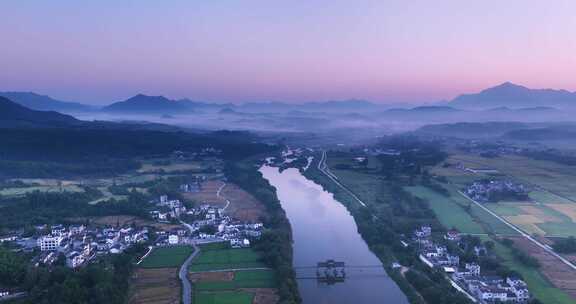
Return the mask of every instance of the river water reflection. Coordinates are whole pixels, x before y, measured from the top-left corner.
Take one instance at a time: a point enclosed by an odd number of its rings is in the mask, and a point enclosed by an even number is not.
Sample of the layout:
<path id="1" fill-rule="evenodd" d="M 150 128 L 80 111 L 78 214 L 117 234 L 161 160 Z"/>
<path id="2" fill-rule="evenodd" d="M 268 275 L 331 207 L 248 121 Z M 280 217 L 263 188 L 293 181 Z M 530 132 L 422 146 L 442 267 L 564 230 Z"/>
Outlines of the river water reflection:
<path id="1" fill-rule="evenodd" d="M 278 197 L 291 223 L 294 241 L 294 266 L 297 273 L 299 290 L 305 304 L 369 304 L 382 303 L 399 304 L 408 303 L 404 295 L 394 282 L 386 274 L 379 260 L 370 250 L 359 234 L 353 218 L 344 206 L 334 199 L 333 195 L 323 190 L 321 186 L 307 179 L 296 169 L 288 169 L 280 173 L 277 167 L 263 166 L 260 170 L 264 176 L 277 190 Z M 318 283 L 315 277 L 317 263 L 329 259 L 346 262 L 346 277 L 345 282 L 329 285 Z"/>

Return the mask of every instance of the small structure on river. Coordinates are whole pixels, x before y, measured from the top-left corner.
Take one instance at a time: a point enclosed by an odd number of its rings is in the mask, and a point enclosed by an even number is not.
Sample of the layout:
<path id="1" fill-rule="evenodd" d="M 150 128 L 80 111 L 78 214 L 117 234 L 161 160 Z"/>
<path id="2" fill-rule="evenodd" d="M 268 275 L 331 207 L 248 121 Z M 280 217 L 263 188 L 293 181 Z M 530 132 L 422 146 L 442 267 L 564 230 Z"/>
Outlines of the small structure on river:
<path id="1" fill-rule="evenodd" d="M 330 259 L 324 262 L 318 262 L 317 265 L 316 275 L 318 283 L 324 283 L 330 285 L 337 283 L 344 282 L 346 277 L 345 266 L 345 262 L 338 262 Z"/>

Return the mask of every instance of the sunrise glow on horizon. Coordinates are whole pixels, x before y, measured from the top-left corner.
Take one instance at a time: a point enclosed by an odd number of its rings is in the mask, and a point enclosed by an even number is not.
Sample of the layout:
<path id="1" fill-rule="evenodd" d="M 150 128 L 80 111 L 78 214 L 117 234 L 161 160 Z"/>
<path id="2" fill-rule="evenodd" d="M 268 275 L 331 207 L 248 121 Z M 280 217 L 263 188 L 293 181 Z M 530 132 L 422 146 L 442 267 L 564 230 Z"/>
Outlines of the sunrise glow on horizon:
<path id="1" fill-rule="evenodd" d="M 431 102 L 448 99 L 465 92 L 473 92 L 508 81 L 535 88 L 555 88 L 576 91 L 576 2 L 523 0 L 452 1 L 380 1 L 376 0 L 214 1 L 77 1 L 68 0 L 36 1 L 5 0 L 0 3 L 0 35 L 3 45 L 0 49 L 0 91 L 33 91 L 66 100 L 98 104 L 104 104 L 125 99 L 137 93 L 218 102 L 276 101 L 295 102 L 348 99 L 364 99 L 376 102 Z"/>

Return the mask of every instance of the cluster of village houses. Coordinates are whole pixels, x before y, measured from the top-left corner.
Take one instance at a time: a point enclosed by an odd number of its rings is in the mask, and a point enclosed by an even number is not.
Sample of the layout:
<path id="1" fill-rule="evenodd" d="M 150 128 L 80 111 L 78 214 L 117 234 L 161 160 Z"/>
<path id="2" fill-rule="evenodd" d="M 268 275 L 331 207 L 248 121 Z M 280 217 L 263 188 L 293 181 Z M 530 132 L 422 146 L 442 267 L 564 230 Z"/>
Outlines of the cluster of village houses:
<path id="1" fill-rule="evenodd" d="M 187 209 L 181 201 L 177 199 L 170 200 L 167 195 L 162 195 L 158 200 L 152 201 L 158 208 L 158 210 L 149 211 L 152 218 L 157 220 L 160 222 L 168 223 L 173 219 L 178 219 L 182 214 L 186 213 Z"/>
<path id="2" fill-rule="evenodd" d="M 71 225 L 67 226 L 59 224 L 50 226 L 42 225 L 36 227 L 38 238 L 31 237 L 25 238 L 15 235 L 0 237 L 0 243 L 9 242 L 16 244 L 23 250 L 30 251 L 38 249 L 40 253 L 34 260 L 35 265 L 51 265 L 63 254 L 66 258 L 66 266 L 76 268 L 84 265 L 99 255 L 120 253 L 135 244 L 148 242 L 149 236 L 149 229 L 145 227 L 138 228 L 130 226 L 117 227 L 89 228 L 83 225 Z M 167 195 L 163 195 L 153 202 L 164 211 L 157 210 L 151 212 L 152 217 L 161 222 L 166 222 L 169 218 L 179 219 L 184 213 L 195 220 L 189 224 L 193 229 L 178 228 L 167 231 L 156 231 L 155 246 L 169 246 L 187 244 L 194 242 L 206 243 L 211 242 L 229 242 L 232 248 L 241 248 L 250 247 L 251 241 L 260 238 L 264 227 L 262 223 L 245 223 L 237 221 L 225 215 L 223 209 L 204 204 L 196 208 L 187 209 L 180 200 L 170 200 Z M 191 189 L 187 187 L 182 186 L 181 190 Z"/>
<path id="3" fill-rule="evenodd" d="M 188 209 L 178 200 L 170 200 L 167 195 L 162 195 L 156 202 L 158 207 L 167 207 L 165 214 L 159 211 L 152 211 L 151 214 L 154 218 L 162 222 L 169 218 L 179 218 L 183 215 L 187 215 L 188 219 L 193 218 L 194 220 L 190 224 L 192 228 L 190 240 L 184 241 L 185 242 L 189 241 L 206 243 L 207 242 L 230 242 L 231 248 L 237 248 L 250 247 L 252 240 L 260 238 L 263 228 L 263 223 L 246 223 L 235 220 L 224 214 L 224 209 L 207 204 L 203 204 L 195 208 Z M 186 186 L 180 186 L 181 190 Z M 172 241 L 168 243 L 172 246 Z"/>
<path id="4" fill-rule="evenodd" d="M 471 184 L 466 188 L 464 190 L 465 194 L 472 199 L 478 202 L 487 202 L 491 201 L 493 197 L 499 194 L 505 193 L 519 195 L 526 195 L 528 192 L 528 188 L 523 184 L 514 182 L 510 180 L 484 180 L 480 181 L 476 181 Z"/>
<path id="5" fill-rule="evenodd" d="M 440 245 L 432 240 L 432 229 L 428 226 L 423 226 L 414 232 L 414 235 L 411 241 L 418 248 L 420 260 L 429 267 L 439 269 L 445 272 L 455 288 L 462 292 L 475 301 L 481 303 L 526 303 L 531 298 L 525 282 L 518 278 L 511 277 L 503 278 L 499 276 L 490 276 L 482 275 L 480 265 L 473 263 L 467 263 L 461 264 L 458 254 L 454 254 L 449 252 L 446 246 Z M 452 230 L 447 232 L 443 238 L 450 242 L 460 242 L 461 238 L 457 231 Z M 488 254 L 486 247 L 482 246 L 474 246 L 474 253 L 479 256 Z M 408 242 L 402 241 L 403 246 L 409 246 Z"/>
<path id="6" fill-rule="evenodd" d="M 40 225 L 36 227 L 37 233 L 41 236 L 35 237 L 22 237 L 15 235 L 2 238 L 0 242 L 12 242 L 20 247 L 23 251 L 33 251 L 37 248 L 40 253 L 34 260 L 34 265 L 50 265 L 56 261 L 61 255 L 65 255 L 67 267 L 77 268 L 91 260 L 98 255 L 120 253 L 136 243 L 146 242 L 148 239 L 148 229 L 128 227 L 116 228 L 107 227 L 103 228 L 88 228 L 83 225 L 75 225 L 65 226 L 60 224 L 51 226 L 45 225 Z"/>

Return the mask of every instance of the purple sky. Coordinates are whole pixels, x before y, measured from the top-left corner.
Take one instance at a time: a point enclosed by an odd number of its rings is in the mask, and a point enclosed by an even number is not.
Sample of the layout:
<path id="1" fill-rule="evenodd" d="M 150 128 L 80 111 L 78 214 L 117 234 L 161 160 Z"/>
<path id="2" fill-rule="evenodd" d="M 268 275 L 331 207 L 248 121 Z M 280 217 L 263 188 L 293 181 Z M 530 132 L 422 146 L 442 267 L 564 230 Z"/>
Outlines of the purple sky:
<path id="1" fill-rule="evenodd" d="M 453 97 L 461 92 L 472 92 L 507 81 L 537 88 L 548 87 L 576 91 L 576 0 L 504 0 L 463 1 L 397 0 L 300 0 L 282 1 L 260 0 L 216 0 L 200 1 L 180 0 L 94 1 L 60 0 L 41 1 L 1 0 L 0 5 L 0 90 L 24 90 L 47 94 L 60 99 L 102 104 L 124 99 L 137 93 L 225 102 L 262 101 L 281 101 L 296 102 L 331 99 L 363 98 L 378 102 L 434 101 Z"/>

